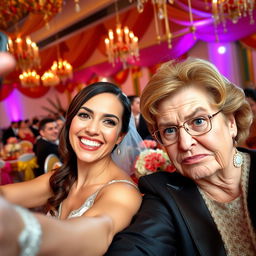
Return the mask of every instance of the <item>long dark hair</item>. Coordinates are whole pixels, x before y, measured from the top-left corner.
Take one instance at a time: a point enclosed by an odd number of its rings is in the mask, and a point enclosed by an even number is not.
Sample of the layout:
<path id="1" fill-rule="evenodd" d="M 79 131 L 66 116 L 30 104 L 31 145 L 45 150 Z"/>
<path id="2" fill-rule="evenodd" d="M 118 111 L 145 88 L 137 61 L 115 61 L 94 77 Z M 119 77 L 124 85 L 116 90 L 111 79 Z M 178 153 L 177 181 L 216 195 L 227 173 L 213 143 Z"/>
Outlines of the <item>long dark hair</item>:
<path id="1" fill-rule="evenodd" d="M 86 87 L 81 90 L 73 99 L 70 105 L 66 114 L 66 119 L 65 124 L 60 134 L 60 140 L 59 147 L 61 158 L 64 164 L 50 177 L 50 186 L 54 195 L 48 199 L 48 206 L 52 215 L 54 215 L 54 210 L 57 210 L 61 202 L 67 197 L 71 187 L 77 179 L 77 158 L 75 153 L 70 143 L 69 138 L 69 132 L 71 123 L 73 119 L 83 104 L 93 97 L 99 94 L 106 93 L 111 93 L 117 96 L 123 106 L 122 124 L 121 133 L 127 133 L 128 131 L 131 114 L 131 110 L 130 103 L 126 95 L 122 92 L 120 88 L 111 83 L 107 82 L 97 82 Z"/>

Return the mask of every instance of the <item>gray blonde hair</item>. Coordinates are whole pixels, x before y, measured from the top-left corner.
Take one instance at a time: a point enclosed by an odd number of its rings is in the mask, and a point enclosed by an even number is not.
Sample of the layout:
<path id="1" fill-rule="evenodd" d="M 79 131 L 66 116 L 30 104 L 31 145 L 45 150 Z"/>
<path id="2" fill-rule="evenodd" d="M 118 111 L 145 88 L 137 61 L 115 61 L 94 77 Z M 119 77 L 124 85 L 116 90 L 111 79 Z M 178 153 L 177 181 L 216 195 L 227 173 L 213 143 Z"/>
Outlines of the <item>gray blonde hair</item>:
<path id="1" fill-rule="evenodd" d="M 159 69 L 156 74 L 154 74 L 142 92 L 140 104 L 141 104 L 141 112 L 148 124 L 149 131 L 150 130 L 152 134 L 157 129 L 156 119 L 156 115 L 158 115 L 158 104 L 164 99 L 182 88 L 193 85 L 200 86 L 206 89 L 213 101 L 213 105 L 222 110 L 222 113 L 226 116 L 233 114 L 236 121 L 238 131 L 235 139 L 238 144 L 244 141 L 248 135 L 250 126 L 252 121 L 252 113 L 249 105 L 245 98 L 243 90 L 232 83 L 228 79 L 221 75 L 215 66 L 209 62 L 205 60 L 194 58 L 189 58 L 182 62 L 170 61 L 163 64 Z"/>

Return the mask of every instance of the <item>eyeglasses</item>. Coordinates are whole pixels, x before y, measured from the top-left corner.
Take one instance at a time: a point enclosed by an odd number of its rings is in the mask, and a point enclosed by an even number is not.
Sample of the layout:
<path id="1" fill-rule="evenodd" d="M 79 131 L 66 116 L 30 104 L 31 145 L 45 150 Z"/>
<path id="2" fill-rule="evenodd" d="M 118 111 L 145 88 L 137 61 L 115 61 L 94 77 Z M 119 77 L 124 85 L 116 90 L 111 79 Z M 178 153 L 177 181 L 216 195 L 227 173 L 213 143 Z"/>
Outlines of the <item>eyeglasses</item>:
<path id="1" fill-rule="evenodd" d="M 222 111 L 220 109 L 219 111 L 211 115 L 204 115 L 196 117 L 195 117 L 184 122 L 182 125 L 178 126 L 172 126 L 161 129 L 158 130 L 153 133 L 153 135 L 160 144 L 164 146 L 168 146 L 175 143 L 178 139 L 178 132 L 180 128 L 184 128 L 185 131 L 192 136 L 199 136 L 208 133 L 212 128 L 212 124 L 211 119 L 219 113 Z"/>

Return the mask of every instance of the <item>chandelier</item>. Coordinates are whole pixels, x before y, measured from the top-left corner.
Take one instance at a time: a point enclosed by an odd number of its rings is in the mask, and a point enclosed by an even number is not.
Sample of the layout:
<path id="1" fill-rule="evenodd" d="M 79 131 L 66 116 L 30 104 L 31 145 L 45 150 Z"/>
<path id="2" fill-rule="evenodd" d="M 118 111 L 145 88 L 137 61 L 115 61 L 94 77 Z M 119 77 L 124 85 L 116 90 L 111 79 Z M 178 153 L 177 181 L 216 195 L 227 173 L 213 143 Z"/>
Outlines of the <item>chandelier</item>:
<path id="1" fill-rule="evenodd" d="M 50 71 L 46 71 L 41 77 L 42 84 L 45 86 L 57 86 L 55 85 L 59 84 L 60 80 L 58 76 L 54 73 L 53 74 L 52 70 L 48 70 Z"/>
<path id="2" fill-rule="evenodd" d="M 21 37 L 17 37 L 14 41 L 10 37 L 8 40 L 8 49 L 11 54 L 15 57 L 18 66 L 22 71 L 31 70 L 35 68 L 39 68 L 40 66 L 40 59 L 38 51 L 38 48 L 35 42 L 32 42 L 30 38 L 26 36 L 26 39 L 22 39 Z"/>
<path id="3" fill-rule="evenodd" d="M 171 42 L 174 37 L 183 35 L 184 33 L 176 35 L 174 35 L 171 33 L 169 20 L 168 15 L 167 7 L 168 3 L 173 5 L 175 0 L 151 0 L 151 2 L 153 6 L 154 14 L 155 26 L 157 42 L 159 43 L 163 41 L 167 41 L 169 49 L 170 48 L 172 47 Z M 195 32 L 195 28 L 193 24 L 193 18 L 192 11 L 191 0 L 188 0 L 189 13 L 189 17 L 190 23 L 191 24 L 190 29 L 188 32 Z M 147 0 L 137 0 L 137 9 L 139 13 L 142 13 L 144 9 L 144 4 L 149 1 Z M 132 0 L 128 0 L 132 3 L 134 1 Z M 194 38 L 195 40 L 195 36 L 194 34 Z"/>
<path id="4" fill-rule="evenodd" d="M 244 17 L 249 16 L 250 18 L 250 24 L 254 24 L 253 11 L 255 7 L 255 0 L 212 0 L 212 11 L 215 24 L 217 25 L 221 23 L 223 24 L 225 30 L 226 20 L 226 18 L 230 19 L 235 25 L 238 22 L 241 17 Z"/>
<path id="5" fill-rule="evenodd" d="M 52 67 L 51 65 L 51 70 L 53 74 L 54 74 L 59 78 L 60 82 L 65 83 L 65 82 L 73 77 L 73 69 L 70 63 L 66 60 L 62 60 L 62 58 L 58 58 L 58 60 L 53 62 Z"/>
<path id="6" fill-rule="evenodd" d="M 28 71 L 24 71 L 23 73 L 19 75 L 19 78 L 21 82 L 21 85 L 24 87 L 35 87 L 40 85 L 40 77 L 35 70 L 30 71 L 29 69 Z"/>
<path id="7" fill-rule="evenodd" d="M 127 62 L 130 58 L 131 61 L 135 61 L 139 58 L 139 54 L 138 37 L 136 37 L 132 31 L 126 26 L 122 28 L 119 18 L 117 5 L 117 1 L 115 2 L 116 14 L 116 27 L 115 32 L 111 29 L 110 28 L 108 32 L 108 36 L 105 40 L 106 51 L 108 58 L 108 60 L 114 67 L 115 63 L 122 61 L 124 68 L 126 68 Z"/>

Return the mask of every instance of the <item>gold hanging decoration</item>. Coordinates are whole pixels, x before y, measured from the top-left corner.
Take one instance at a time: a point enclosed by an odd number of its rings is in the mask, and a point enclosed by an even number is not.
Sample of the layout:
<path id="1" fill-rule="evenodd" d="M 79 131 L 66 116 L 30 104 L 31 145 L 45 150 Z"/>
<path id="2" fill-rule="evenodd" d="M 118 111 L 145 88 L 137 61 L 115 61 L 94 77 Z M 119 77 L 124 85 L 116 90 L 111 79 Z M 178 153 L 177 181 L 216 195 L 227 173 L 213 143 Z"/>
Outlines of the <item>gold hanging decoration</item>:
<path id="1" fill-rule="evenodd" d="M 170 4 L 174 4 L 174 0 L 151 0 L 152 6 L 153 4 L 154 16 L 156 34 L 156 38 L 158 43 L 165 41 L 167 41 L 169 49 L 170 48 L 172 47 L 171 42 L 174 37 L 184 35 L 184 33 L 176 35 L 173 35 L 170 28 L 170 23 L 169 21 L 167 7 L 168 3 Z M 188 0 L 189 13 L 189 17 L 191 25 L 189 31 L 187 32 L 192 32 L 194 35 L 194 40 L 195 38 L 195 27 L 193 24 L 193 18 L 192 11 L 191 0 Z M 144 8 L 144 4 L 149 0 L 137 0 L 137 9 L 139 13 L 143 12 Z M 133 0 L 128 1 L 133 2 Z"/>
<path id="2" fill-rule="evenodd" d="M 250 24 L 254 24 L 253 11 L 255 8 L 255 0 L 212 0 L 212 12 L 214 20 L 216 24 L 217 25 L 221 23 L 223 24 L 225 30 L 226 23 L 226 19 L 230 19 L 235 25 L 239 20 L 240 18 L 248 16 L 250 17 Z"/>

